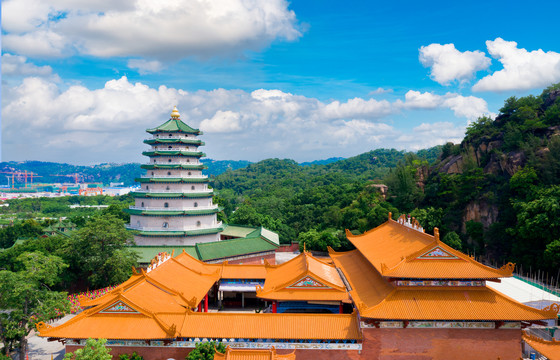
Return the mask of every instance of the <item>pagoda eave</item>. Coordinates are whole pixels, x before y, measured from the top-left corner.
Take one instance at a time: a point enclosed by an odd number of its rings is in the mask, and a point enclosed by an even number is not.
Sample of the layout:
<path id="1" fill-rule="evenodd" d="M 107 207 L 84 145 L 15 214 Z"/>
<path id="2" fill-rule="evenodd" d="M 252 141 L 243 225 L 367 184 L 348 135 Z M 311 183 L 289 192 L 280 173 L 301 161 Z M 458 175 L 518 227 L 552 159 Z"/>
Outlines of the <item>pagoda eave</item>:
<path id="1" fill-rule="evenodd" d="M 174 193 L 158 193 L 156 192 L 152 193 L 134 192 L 130 192 L 131 195 L 137 198 L 189 198 L 193 199 L 202 198 L 209 198 L 213 197 L 213 193 L 180 193 L 182 192 Z"/>
<path id="2" fill-rule="evenodd" d="M 136 178 L 135 181 L 141 183 L 207 183 L 211 181 L 207 178 Z"/>
<path id="3" fill-rule="evenodd" d="M 160 150 L 156 150 L 158 151 L 148 151 L 142 152 L 142 155 L 151 157 L 154 156 L 178 156 L 180 155 L 194 157 L 204 157 L 207 155 L 206 154 L 202 152 L 180 151 L 171 150 L 173 151 Z"/>
<path id="4" fill-rule="evenodd" d="M 142 167 L 140 168 L 149 170 L 160 169 L 176 169 L 197 170 L 202 170 L 207 169 L 207 166 L 203 164 L 144 164 L 140 166 Z"/>
<path id="5" fill-rule="evenodd" d="M 205 144 L 204 142 L 198 139 L 171 139 L 161 138 L 158 138 L 154 139 L 147 139 L 143 141 L 146 144 L 152 145 L 159 144 L 187 144 L 200 146 L 204 146 Z"/>
<path id="6" fill-rule="evenodd" d="M 218 207 L 213 209 L 189 210 L 173 211 L 151 210 L 127 209 L 123 209 L 123 211 L 131 215 L 159 216 L 188 216 L 207 215 L 211 215 L 215 214 L 219 212 Z"/>

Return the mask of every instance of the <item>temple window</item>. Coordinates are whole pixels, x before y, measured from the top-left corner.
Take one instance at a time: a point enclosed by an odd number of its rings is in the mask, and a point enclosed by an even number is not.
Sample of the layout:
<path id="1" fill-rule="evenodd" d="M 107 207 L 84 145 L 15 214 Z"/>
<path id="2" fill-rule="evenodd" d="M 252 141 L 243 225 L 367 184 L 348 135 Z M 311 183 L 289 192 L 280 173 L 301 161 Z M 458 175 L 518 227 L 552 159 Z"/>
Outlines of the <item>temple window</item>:
<path id="1" fill-rule="evenodd" d="M 147 184 L 146 186 L 146 190 L 149 190 L 149 186 Z"/>
<path id="2" fill-rule="evenodd" d="M 170 132 L 169 137 L 172 137 L 172 134 Z"/>
<path id="3" fill-rule="evenodd" d="M 195 185 L 191 186 L 191 190 L 195 190 L 195 186 L 193 186 Z"/>
<path id="4" fill-rule="evenodd" d="M 168 186 L 166 186 L 166 190 L 170 190 L 170 187 Z"/>
<path id="5" fill-rule="evenodd" d="M 198 203 L 196 202 L 194 202 L 194 207 L 198 207 Z"/>
<path id="6" fill-rule="evenodd" d="M 164 203 L 164 207 L 167 208 L 169 207 L 169 205 L 166 201 L 166 203 Z"/>
<path id="7" fill-rule="evenodd" d="M 167 148 L 171 150 L 172 148 L 172 146 L 167 146 L 169 147 Z"/>
<path id="8" fill-rule="evenodd" d="M 162 225 L 163 228 L 168 228 L 169 226 L 170 225 L 166 222 L 165 221 Z"/>
<path id="9" fill-rule="evenodd" d="M 168 159 L 168 162 L 171 163 L 173 161 L 170 159 Z"/>
<path id="10" fill-rule="evenodd" d="M 191 175 L 191 172 L 188 172 L 188 175 Z"/>
<path id="11" fill-rule="evenodd" d="M 171 175 L 171 172 L 169 171 L 168 170 L 167 175 Z"/>
<path id="12" fill-rule="evenodd" d="M 144 202 L 142 202 L 141 205 L 142 209 L 144 206 Z"/>
<path id="13" fill-rule="evenodd" d="M 201 226 L 201 222 L 199 221 L 197 221 L 196 224 L 197 227 L 200 227 Z"/>

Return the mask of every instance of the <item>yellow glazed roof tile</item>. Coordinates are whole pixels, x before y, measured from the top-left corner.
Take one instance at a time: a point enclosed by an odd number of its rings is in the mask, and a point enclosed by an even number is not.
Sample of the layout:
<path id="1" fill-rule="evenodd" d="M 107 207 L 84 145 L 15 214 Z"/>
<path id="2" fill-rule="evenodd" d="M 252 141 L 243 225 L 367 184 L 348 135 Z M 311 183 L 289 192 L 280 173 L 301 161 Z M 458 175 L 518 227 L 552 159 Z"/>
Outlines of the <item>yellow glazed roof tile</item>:
<path id="1" fill-rule="evenodd" d="M 522 339 L 535 350 L 550 360 L 560 360 L 560 340 L 547 341 L 541 338 L 534 336 L 530 335 L 524 331 Z"/>
<path id="2" fill-rule="evenodd" d="M 224 353 L 216 351 L 214 355 L 214 360 L 282 360 L 296 360 L 295 350 L 293 350 L 289 353 L 285 354 L 277 354 L 276 349 L 273 347 L 269 349 L 232 349 L 229 345 Z"/>

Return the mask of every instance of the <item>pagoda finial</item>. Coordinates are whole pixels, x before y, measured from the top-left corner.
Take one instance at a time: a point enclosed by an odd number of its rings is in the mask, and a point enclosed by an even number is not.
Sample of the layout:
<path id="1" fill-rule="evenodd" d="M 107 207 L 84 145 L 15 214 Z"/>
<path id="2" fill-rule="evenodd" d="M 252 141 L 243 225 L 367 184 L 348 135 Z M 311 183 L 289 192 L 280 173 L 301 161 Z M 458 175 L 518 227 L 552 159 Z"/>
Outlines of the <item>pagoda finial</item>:
<path id="1" fill-rule="evenodd" d="M 171 118 L 175 119 L 179 119 L 180 115 L 180 113 L 178 111 L 176 106 L 174 106 L 174 108 L 171 114 Z"/>
<path id="2" fill-rule="evenodd" d="M 438 241 L 440 240 L 439 237 L 439 230 L 436 226 L 434 229 L 434 236 L 437 242 Z"/>
<path id="3" fill-rule="evenodd" d="M 388 215 L 388 220 L 392 220 L 392 212 L 389 212 Z"/>

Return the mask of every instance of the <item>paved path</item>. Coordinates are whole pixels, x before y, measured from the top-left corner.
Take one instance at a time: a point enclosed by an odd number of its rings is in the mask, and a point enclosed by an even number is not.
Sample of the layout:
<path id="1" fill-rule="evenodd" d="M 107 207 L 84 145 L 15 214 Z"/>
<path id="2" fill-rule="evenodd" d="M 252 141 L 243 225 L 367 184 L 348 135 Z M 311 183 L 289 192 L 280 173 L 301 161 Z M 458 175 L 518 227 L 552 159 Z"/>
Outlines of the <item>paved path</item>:
<path id="1" fill-rule="evenodd" d="M 64 345 L 57 341 L 47 341 L 47 338 L 43 338 L 38 336 L 33 330 L 28 337 L 29 351 L 29 360 L 51 360 L 51 355 L 54 360 L 62 360 L 65 354 L 64 349 Z M 66 321 L 74 316 L 72 313 L 55 322 L 49 325 L 58 325 Z"/>

